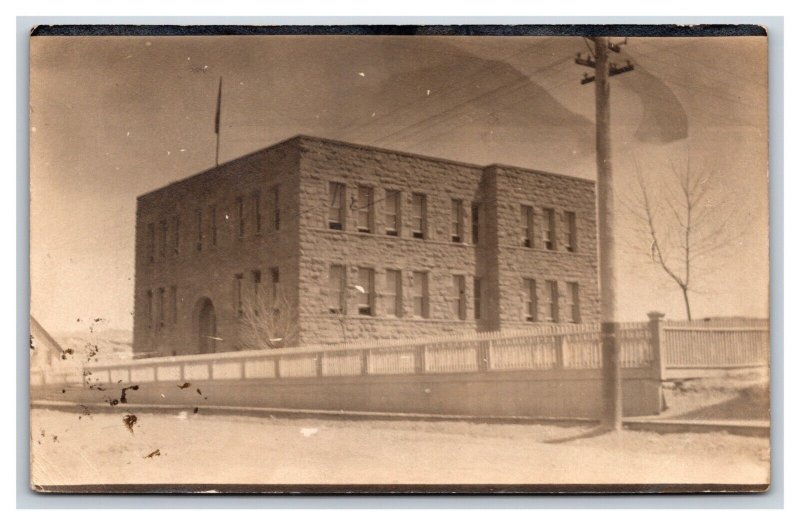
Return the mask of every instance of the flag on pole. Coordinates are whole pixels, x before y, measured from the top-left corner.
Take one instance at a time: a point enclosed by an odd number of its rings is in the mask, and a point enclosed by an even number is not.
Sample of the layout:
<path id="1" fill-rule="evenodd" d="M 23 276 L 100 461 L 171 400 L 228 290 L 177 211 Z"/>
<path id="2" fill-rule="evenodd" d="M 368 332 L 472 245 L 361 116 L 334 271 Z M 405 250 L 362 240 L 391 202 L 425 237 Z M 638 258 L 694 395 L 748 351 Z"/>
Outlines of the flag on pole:
<path id="1" fill-rule="evenodd" d="M 215 133 L 219 136 L 220 128 L 221 101 L 222 76 L 219 81 L 218 95 L 215 119 Z"/>

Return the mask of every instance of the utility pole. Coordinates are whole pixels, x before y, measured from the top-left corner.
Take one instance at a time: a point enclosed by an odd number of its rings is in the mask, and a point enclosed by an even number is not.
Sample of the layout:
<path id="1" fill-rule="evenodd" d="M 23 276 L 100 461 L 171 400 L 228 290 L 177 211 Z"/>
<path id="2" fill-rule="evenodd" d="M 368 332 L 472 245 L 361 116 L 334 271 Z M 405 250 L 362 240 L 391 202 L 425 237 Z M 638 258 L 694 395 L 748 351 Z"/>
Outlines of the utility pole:
<path id="1" fill-rule="evenodd" d="M 582 85 L 595 81 L 597 177 L 597 205 L 600 281 L 602 359 L 603 369 L 604 424 L 610 429 L 617 431 L 622 429 L 622 398 L 621 353 L 617 336 L 618 332 L 616 294 L 617 282 L 614 262 L 615 244 L 614 217 L 614 193 L 610 130 L 610 90 L 609 77 L 633 70 L 633 66 L 629 61 L 626 66 L 620 67 L 607 59 L 609 50 L 619 53 L 619 45 L 610 43 L 607 37 L 594 37 L 594 53 L 583 59 L 579 53 L 576 59 L 577 64 L 595 68 L 595 77 L 583 76 Z"/>

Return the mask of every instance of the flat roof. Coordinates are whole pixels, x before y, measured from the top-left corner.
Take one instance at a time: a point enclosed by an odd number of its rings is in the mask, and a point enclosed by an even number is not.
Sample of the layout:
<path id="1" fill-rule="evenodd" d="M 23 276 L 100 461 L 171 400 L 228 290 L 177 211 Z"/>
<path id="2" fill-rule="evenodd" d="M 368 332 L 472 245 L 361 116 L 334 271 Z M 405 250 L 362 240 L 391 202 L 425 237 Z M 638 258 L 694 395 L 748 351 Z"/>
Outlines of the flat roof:
<path id="1" fill-rule="evenodd" d="M 516 170 L 536 175 L 542 175 L 558 177 L 582 182 L 593 185 L 597 183 L 593 180 L 575 176 L 498 163 L 482 165 L 445 158 L 374 146 L 340 140 L 302 134 L 297 134 L 281 141 L 236 158 L 227 161 L 217 166 L 212 167 L 140 195 L 137 199 L 162 191 L 170 187 L 183 183 L 227 165 L 290 143 L 306 140 L 314 142 L 326 143 L 350 148 L 396 155 L 412 158 L 466 167 L 481 170 L 493 167 L 503 169 Z"/>

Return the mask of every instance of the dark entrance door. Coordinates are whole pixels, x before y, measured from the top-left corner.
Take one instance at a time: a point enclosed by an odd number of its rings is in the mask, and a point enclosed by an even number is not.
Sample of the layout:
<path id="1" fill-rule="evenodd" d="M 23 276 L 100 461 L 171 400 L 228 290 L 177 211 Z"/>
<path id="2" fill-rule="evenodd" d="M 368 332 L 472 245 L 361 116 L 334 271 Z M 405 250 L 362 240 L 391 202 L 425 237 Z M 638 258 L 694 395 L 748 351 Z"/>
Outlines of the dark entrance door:
<path id="1" fill-rule="evenodd" d="M 216 318 L 213 303 L 206 297 L 200 306 L 199 313 L 199 340 L 198 353 L 211 353 L 215 352 L 217 338 L 216 331 Z"/>

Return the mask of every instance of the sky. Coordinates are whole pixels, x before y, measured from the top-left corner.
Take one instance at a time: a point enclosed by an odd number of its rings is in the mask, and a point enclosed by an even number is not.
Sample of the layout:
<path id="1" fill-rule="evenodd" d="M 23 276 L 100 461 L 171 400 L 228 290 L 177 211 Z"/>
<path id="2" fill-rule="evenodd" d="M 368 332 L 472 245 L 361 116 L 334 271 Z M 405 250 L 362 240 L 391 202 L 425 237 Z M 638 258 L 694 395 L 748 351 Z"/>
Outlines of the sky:
<path id="1" fill-rule="evenodd" d="M 223 79 L 220 157 L 222 163 L 301 133 L 485 165 L 499 163 L 595 179 L 594 84 L 581 85 L 580 78 L 591 70 L 574 63 L 575 54 L 589 52 L 589 42 L 575 37 L 414 37 L 249 36 L 241 37 L 33 37 L 31 43 L 30 122 L 31 242 L 31 312 L 51 332 L 81 331 L 89 319 L 102 317 L 107 328 L 132 329 L 136 196 L 213 166 L 215 151 L 214 117 L 219 79 Z M 619 204 L 632 202 L 639 176 L 657 196 L 667 195 L 672 169 L 691 168 L 709 179 L 708 205 L 716 217 L 725 217 L 724 229 L 737 234 L 707 265 L 692 296 L 693 316 L 737 315 L 767 317 L 768 309 L 767 39 L 740 36 L 735 38 L 629 38 L 612 60 L 634 63 L 634 71 L 611 78 L 612 163 L 615 176 L 618 218 L 619 319 L 645 320 L 647 311 L 658 310 L 673 318 L 685 317 L 680 291 L 650 259 L 650 246 L 636 234 L 635 210 Z"/>

